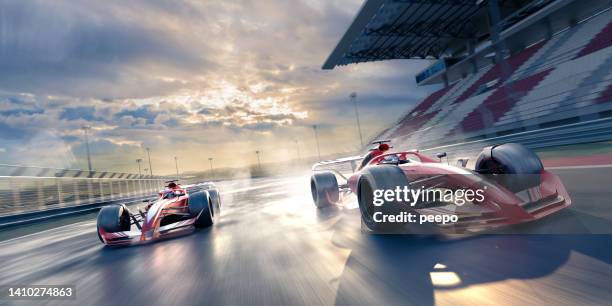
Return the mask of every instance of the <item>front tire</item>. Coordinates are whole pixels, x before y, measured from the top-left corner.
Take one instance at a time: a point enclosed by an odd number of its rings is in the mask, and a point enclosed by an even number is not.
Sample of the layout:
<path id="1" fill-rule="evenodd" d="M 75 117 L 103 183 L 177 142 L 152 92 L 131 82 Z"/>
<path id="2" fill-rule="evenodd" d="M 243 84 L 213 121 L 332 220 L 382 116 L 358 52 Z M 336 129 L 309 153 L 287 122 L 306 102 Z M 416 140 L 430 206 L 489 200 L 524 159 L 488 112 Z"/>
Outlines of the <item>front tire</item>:
<path id="1" fill-rule="evenodd" d="M 321 172 L 311 175 L 311 191 L 314 203 L 319 208 L 323 208 L 331 205 L 339 201 L 339 189 L 337 180 L 335 175 L 331 172 Z"/>
<path id="2" fill-rule="evenodd" d="M 197 217 L 196 221 L 194 222 L 194 226 L 200 228 L 208 227 L 213 225 L 215 221 L 215 215 L 214 210 L 212 206 L 213 204 L 210 198 L 208 191 L 199 191 L 190 195 L 188 199 L 188 203 L 189 211 L 192 217 Z"/>
<path id="3" fill-rule="evenodd" d="M 208 190 L 210 197 L 211 201 L 214 212 L 213 213 L 218 216 L 220 214 L 221 206 L 221 198 L 219 193 L 218 190 L 214 189 L 210 189 Z"/>
<path id="4" fill-rule="evenodd" d="M 105 232 L 110 233 L 126 231 L 130 231 L 131 227 L 130 215 L 128 210 L 125 205 L 111 205 L 102 207 L 99 212 L 97 218 L 97 229 L 98 237 L 102 243 L 104 242 L 101 236 L 100 237 L 99 229 L 103 229 Z"/>

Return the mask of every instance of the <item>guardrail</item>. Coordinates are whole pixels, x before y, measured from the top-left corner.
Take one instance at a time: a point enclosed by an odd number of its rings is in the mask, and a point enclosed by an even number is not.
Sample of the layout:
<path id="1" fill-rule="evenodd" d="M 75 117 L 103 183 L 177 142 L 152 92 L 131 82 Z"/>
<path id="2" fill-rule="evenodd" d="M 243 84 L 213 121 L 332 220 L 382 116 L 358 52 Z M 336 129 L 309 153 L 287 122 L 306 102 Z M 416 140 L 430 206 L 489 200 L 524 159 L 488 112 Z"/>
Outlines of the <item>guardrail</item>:
<path id="1" fill-rule="evenodd" d="M 79 207 L 79 206 L 105 203 L 119 200 L 139 198 L 152 195 L 158 190 L 169 177 L 158 177 L 143 175 L 102 171 L 87 171 L 75 169 L 62 169 L 12 165 L 0 165 L 0 216 L 37 212 L 61 208 Z"/>
<path id="2" fill-rule="evenodd" d="M 152 179 L 156 178 L 167 179 L 170 177 L 160 176 L 155 176 L 129 173 L 94 170 L 91 171 L 78 169 L 68 169 L 20 165 L 0 164 L 0 176 L 18 176 L 41 177 L 91 178 L 103 178 L 126 179 L 133 179 L 137 178 L 144 179 Z"/>
<path id="3" fill-rule="evenodd" d="M 141 202 L 146 199 L 151 199 L 147 196 L 142 197 L 128 198 L 104 202 L 96 202 L 89 204 L 84 204 L 76 206 L 60 207 L 53 208 L 37 211 L 33 211 L 21 213 L 5 215 L 0 215 L 0 229 L 28 224 L 48 220 L 55 218 L 69 216 L 86 213 L 97 210 L 104 205 L 117 204 L 123 204 L 130 205 Z"/>

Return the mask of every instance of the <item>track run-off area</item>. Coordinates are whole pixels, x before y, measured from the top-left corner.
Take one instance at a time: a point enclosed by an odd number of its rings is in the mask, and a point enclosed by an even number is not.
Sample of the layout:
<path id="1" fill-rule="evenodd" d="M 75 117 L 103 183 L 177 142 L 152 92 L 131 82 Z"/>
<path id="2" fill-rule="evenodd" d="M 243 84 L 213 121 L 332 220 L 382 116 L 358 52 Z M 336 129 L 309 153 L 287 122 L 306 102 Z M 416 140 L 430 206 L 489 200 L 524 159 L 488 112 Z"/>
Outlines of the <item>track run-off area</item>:
<path id="1" fill-rule="evenodd" d="M 283 178 L 267 178 L 221 182 L 222 213 L 218 223 L 213 227 L 175 238 L 139 246 L 116 248 L 103 247 L 96 236 L 95 215 L 27 234 L 8 235 L 0 243 L 0 285 L 76 285 L 76 300 L 16 301 L 0 300 L 0 305 L 154 305 L 346 305 L 416 304 L 421 305 L 521 304 L 525 305 L 562 304 L 608 304 L 612 298 L 609 286 L 612 282 L 612 205 L 611 196 L 612 166 L 556 168 L 551 170 L 561 176 L 573 200 L 572 207 L 537 222 L 516 226 L 513 234 L 483 234 L 466 237 L 447 237 L 403 235 L 374 235 L 361 232 L 359 210 L 354 196 L 346 198 L 342 205 L 321 210 L 315 209 L 310 195 L 308 174 Z"/>

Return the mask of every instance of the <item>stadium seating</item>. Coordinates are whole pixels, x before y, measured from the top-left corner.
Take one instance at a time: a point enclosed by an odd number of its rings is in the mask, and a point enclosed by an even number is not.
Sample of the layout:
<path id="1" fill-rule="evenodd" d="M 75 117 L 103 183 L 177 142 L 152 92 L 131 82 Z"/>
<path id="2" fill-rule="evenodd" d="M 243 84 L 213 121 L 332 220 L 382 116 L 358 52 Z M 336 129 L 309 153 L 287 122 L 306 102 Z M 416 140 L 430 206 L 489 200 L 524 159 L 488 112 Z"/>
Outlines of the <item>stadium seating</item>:
<path id="1" fill-rule="evenodd" d="M 612 101 L 612 84 L 611 84 L 605 89 L 607 90 L 602 91 L 600 95 L 596 100 L 596 103 L 599 104 L 608 102 Z"/>
<path id="2" fill-rule="evenodd" d="M 409 114 L 413 115 L 427 112 L 431 107 L 434 104 L 443 96 L 450 90 L 453 88 L 453 85 L 450 85 L 435 92 L 431 94 L 412 110 Z"/>
<path id="3" fill-rule="evenodd" d="M 490 65 L 454 83 L 431 94 L 400 120 L 396 126 L 382 133 L 381 137 L 395 139 L 399 147 L 424 147 L 485 135 L 503 134 L 521 128 L 552 126 L 577 117 L 596 117 L 604 113 L 612 113 L 612 21 L 612 10 L 608 10 L 555 35 L 549 40 L 536 43 L 508 57 L 502 62 Z"/>
<path id="4" fill-rule="evenodd" d="M 511 76 L 512 73 L 542 47 L 543 43 L 539 43 L 525 49 L 501 62 L 496 64 L 484 75 L 460 96 L 454 103 L 461 103 L 476 93 L 484 85 L 493 81 L 498 80 L 496 87 Z M 503 70 L 507 68 L 507 72 Z"/>
<path id="5" fill-rule="evenodd" d="M 598 33 L 589 43 L 589 44 L 580 51 L 577 56 L 578 57 L 584 56 L 604 48 L 608 47 L 612 45 L 612 21 L 606 25 L 603 30 Z"/>
<path id="6" fill-rule="evenodd" d="M 402 121 L 399 127 L 395 132 L 395 136 L 402 136 L 406 134 L 417 130 L 422 127 L 422 125 L 429 121 L 437 112 L 432 112 L 434 113 L 425 114 L 413 117 Z"/>
<path id="7" fill-rule="evenodd" d="M 491 125 L 515 105 L 515 103 L 528 93 L 534 87 L 546 77 L 552 69 L 549 69 L 514 82 L 510 82 L 496 89 L 481 105 L 462 120 L 459 126 L 452 130 L 450 134 L 454 135 L 458 130 L 464 133 L 481 130 Z"/>
<path id="8" fill-rule="evenodd" d="M 596 88 L 602 85 L 602 80 L 591 80 L 598 76 L 593 73 L 600 68 L 610 70 L 610 64 L 605 64 L 605 59 L 610 57 L 610 50 L 603 50 L 601 54 L 597 53 L 590 56 L 583 57 L 563 63 L 557 66 L 541 84 L 529 92 L 522 100 L 518 102 L 514 109 L 506 115 L 501 118 L 497 125 L 509 123 L 509 121 L 523 121 L 534 118 L 570 110 L 578 106 L 585 106 L 586 102 L 591 101 L 594 97 L 587 92 L 580 92 L 589 89 L 595 93 L 602 90 Z"/>

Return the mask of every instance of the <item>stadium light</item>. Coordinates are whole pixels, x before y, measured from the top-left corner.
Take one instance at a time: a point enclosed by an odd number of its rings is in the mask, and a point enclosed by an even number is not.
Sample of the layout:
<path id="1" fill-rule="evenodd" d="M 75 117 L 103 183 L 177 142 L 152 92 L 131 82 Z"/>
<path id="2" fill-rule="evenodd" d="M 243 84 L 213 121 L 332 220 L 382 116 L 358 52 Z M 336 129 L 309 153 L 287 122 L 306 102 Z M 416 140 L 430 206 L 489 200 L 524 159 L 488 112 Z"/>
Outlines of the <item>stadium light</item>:
<path id="1" fill-rule="evenodd" d="M 258 150 L 255 151 L 255 152 L 257 156 L 258 165 L 258 169 L 261 171 L 260 155 L 260 151 Z"/>
<path id="2" fill-rule="evenodd" d="M 357 102 L 357 94 L 356 92 L 352 92 L 349 96 L 354 105 L 355 115 L 356 116 L 357 128 L 359 133 L 361 148 L 364 146 L 362 134 L 358 109 Z"/>
<path id="3" fill-rule="evenodd" d="M 89 172 L 92 172 L 92 165 L 90 153 L 89 142 L 88 136 L 88 132 L 91 128 L 91 127 L 87 125 L 82 127 L 83 131 L 84 131 L 86 148 L 87 157 L 88 167 Z"/>
<path id="4" fill-rule="evenodd" d="M 144 161 L 140 158 L 136 159 L 136 161 L 138 166 L 138 170 L 139 176 L 142 176 L 141 171 L 141 162 Z"/>
<path id="5" fill-rule="evenodd" d="M 178 159 L 176 155 L 174 158 L 175 162 L 176 174 L 176 179 L 179 180 L 178 162 Z"/>
<path id="6" fill-rule="evenodd" d="M 150 148 L 148 147 L 144 148 L 146 149 L 148 158 L 149 168 L 149 172 L 151 176 L 153 176 L 151 163 L 150 154 Z"/>
<path id="7" fill-rule="evenodd" d="M 297 140 L 295 140 L 296 147 L 297 153 L 298 161 L 301 161 L 301 157 L 299 145 L 299 141 Z"/>
<path id="8" fill-rule="evenodd" d="M 215 180 L 215 176 L 213 166 L 213 159 L 214 158 L 210 157 L 207 159 L 209 160 L 211 173 L 212 178 L 213 182 Z"/>
<path id="9" fill-rule="evenodd" d="M 321 161 L 321 156 L 319 142 L 317 129 L 317 125 L 312 125 L 314 133 L 317 149 L 318 157 L 318 161 Z"/>

